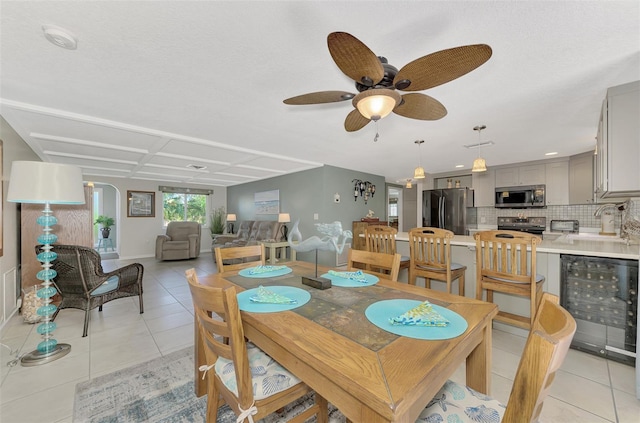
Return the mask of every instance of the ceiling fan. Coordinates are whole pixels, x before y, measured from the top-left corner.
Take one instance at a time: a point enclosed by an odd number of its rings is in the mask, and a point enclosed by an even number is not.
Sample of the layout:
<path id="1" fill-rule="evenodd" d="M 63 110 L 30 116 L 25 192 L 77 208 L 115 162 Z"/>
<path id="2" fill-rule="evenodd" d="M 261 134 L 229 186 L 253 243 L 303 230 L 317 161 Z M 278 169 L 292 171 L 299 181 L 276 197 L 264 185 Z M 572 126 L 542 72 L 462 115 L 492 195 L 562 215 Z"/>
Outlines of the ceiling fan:
<path id="1" fill-rule="evenodd" d="M 331 56 L 342 72 L 354 81 L 358 94 L 342 91 L 324 91 L 305 94 L 285 99 L 284 103 L 290 105 L 304 105 L 330 103 L 351 100 L 354 108 L 347 116 L 344 123 L 345 129 L 350 132 L 356 131 L 366 126 L 371 120 L 376 121 L 392 112 L 408 118 L 423 120 L 439 120 L 447 114 L 446 108 L 437 100 L 425 94 L 415 93 L 400 94 L 396 91 L 422 91 L 449 82 L 468 73 L 486 62 L 492 55 L 491 47 L 484 44 L 467 45 L 443 50 L 424 56 L 409 63 L 399 70 L 388 63 L 386 58 L 377 56 L 363 43 L 355 37 L 345 32 L 333 32 L 328 35 L 327 42 Z"/>

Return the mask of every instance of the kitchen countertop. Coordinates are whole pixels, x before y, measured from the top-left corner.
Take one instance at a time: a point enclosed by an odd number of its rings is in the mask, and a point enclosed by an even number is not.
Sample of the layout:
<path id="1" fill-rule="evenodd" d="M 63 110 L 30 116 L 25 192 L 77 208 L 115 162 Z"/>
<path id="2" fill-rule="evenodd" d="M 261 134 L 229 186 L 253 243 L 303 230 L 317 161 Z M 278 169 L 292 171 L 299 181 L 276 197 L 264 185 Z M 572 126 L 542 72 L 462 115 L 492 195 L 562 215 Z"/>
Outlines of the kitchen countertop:
<path id="1" fill-rule="evenodd" d="M 578 240 L 568 241 L 564 240 L 545 240 L 537 247 L 537 251 L 543 253 L 569 254 L 613 258 L 640 260 L 640 246 L 636 241 L 627 246 L 625 242 L 616 242 L 609 240 Z M 472 236 L 455 235 L 451 244 L 455 246 L 460 246 L 475 247 L 475 241 Z M 408 232 L 399 232 L 396 237 L 396 241 L 404 241 L 408 242 Z"/>

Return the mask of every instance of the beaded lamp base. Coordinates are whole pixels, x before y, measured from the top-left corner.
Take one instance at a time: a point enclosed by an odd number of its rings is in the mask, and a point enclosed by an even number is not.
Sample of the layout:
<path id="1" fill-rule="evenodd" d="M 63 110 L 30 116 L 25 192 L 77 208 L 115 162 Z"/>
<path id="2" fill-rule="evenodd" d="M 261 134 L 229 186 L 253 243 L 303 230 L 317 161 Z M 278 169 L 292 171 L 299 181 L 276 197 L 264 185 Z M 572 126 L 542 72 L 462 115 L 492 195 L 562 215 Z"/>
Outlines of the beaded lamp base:
<path id="1" fill-rule="evenodd" d="M 29 367 L 34 366 L 45 364 L 56 360 L 63 357 L 68 354 L 71 350 L 71 345 L 64 343 L 58 343 L 53 349 L 47 352 L 41 352 L 36 349 L 27 354 L 22 357 L 21 361 L 21 365 L 25 367 Z"/>

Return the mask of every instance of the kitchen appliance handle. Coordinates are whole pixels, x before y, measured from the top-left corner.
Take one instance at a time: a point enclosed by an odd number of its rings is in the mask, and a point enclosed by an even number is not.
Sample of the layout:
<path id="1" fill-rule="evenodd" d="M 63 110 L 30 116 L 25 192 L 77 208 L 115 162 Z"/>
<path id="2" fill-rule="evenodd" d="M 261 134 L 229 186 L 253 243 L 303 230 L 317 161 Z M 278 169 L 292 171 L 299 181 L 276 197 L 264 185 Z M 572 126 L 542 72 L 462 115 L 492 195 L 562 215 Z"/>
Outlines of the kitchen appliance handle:
<path id="1" fill-rule="evenodd" d="M 445 199 L 446 198 L 442 197 L 440 199 L 440 211 L 439 224 L 439 228 L 445 228 Z"/>

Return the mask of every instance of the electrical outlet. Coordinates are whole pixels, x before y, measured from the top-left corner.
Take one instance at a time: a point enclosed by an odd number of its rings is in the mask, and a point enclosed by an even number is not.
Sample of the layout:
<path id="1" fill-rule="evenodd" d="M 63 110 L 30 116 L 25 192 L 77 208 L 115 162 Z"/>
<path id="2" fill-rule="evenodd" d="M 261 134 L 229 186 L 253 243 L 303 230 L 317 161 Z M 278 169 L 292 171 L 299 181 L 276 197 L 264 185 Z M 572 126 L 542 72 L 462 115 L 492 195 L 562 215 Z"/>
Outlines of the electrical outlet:
<path id="1" fill-rule="evenodd" d="M 318 213 L 314 213 L 313 218 L 315 220 L 319 220 L 319 215 Z"/>

